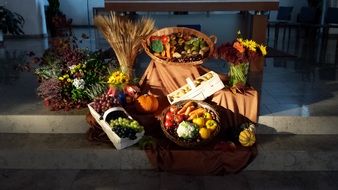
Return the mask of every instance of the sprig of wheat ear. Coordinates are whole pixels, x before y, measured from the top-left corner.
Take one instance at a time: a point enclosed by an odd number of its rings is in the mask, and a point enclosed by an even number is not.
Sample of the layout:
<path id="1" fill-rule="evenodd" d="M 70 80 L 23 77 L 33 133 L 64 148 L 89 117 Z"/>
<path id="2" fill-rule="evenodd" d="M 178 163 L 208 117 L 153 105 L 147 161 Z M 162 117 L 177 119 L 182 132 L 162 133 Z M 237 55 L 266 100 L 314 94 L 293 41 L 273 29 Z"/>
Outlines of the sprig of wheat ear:
<path id="1" fill-rule="evenodd" d="M 117 15 L 112 12 L 107 16 L 96 16 L 94 20 L 96 26 L 103 34 L 105 38 L 113 49 L 114 50 L 120 65 L 121 69 L 126 71 L 133 68 L 133 66 L 136 56 L 139 51 L 141 47 L 142 40 L 154 31 L 154 20 L 149 18 L 143 18 L 135 22 Z"/>

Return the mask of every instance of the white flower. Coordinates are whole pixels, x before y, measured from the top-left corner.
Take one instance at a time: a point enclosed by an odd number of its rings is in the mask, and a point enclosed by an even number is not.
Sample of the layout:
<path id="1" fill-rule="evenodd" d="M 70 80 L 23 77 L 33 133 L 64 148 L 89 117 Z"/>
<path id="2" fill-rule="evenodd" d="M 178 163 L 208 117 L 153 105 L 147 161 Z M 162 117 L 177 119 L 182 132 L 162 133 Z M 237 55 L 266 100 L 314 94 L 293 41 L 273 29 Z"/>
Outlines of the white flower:
<path id="1" fill-rule="evenodd" d="M 74 85 L 76 89 L 84 89 L 85 81 L 83 79 L 79 79 L 75 78 L 72 84 L 73 84 L 73 87 Z"/>

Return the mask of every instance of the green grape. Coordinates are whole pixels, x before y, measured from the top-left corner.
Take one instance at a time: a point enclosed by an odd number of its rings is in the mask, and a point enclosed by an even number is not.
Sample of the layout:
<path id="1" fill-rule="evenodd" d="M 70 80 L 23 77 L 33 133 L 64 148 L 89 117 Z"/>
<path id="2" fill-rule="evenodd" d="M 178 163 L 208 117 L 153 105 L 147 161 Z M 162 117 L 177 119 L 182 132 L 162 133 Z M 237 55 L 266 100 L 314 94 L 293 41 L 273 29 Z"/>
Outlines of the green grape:
<path id="1" fill-rule="evenodd" d="M 131 136 L 133 136 L 132 134 L 137 133 L 143 131 L 143 127 L 135 120 L 127 118 L 123 118 L 119 117 L 119 118 L 110 121 L 110 125 L 112 128 L 116 127 L 114 128 L 118 127 L 118 129 L 115 129 L 117 133 L 122 134 L 126 135 L 131 134 Z M 130 132 L 126 132 L 128 134 L 125 134 L 125 131 L 129 131 Z M 133 131 L 135 132 L 132 132 Z"/>

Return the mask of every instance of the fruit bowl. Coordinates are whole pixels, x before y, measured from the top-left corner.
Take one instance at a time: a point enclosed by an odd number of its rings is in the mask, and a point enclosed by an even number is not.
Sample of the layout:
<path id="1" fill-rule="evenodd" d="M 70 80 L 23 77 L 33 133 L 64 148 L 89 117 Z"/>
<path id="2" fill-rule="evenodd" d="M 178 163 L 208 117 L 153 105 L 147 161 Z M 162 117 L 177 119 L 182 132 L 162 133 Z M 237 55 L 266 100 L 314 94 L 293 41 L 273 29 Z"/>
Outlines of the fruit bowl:
<path id="1" fill-rule="evenodd" d="M 159 63 L 177 65 L 175 64 L 183 65 L 181 64 L 197 65 L 202 64 L 204 59 L 212 55 L 214 51 L 214 47 L 217 39 L 214 35 L 209 37 L 202 33 L 196 30 L 184 27 L 168 27 L 158 30 L 147 37 L 142 43 L 142 45 L 145 51 L 155 62 Z M 156 48 L 160 52 L 154 52 L 153 39 L 157 41 Z"/>
<path id="2" fill-rule="evenodd" d="M 203 101 L 188 100 L 178 102 L 164 109 L 161 116 L 161 128 L 167 138 L 178 145 L 182 147 L 190 148 L 206 144 L 211 141 L 217 136 L 221 129 L 220 122 L 220 118 L 216 110 L 212 106 L 207 103 Z"/>

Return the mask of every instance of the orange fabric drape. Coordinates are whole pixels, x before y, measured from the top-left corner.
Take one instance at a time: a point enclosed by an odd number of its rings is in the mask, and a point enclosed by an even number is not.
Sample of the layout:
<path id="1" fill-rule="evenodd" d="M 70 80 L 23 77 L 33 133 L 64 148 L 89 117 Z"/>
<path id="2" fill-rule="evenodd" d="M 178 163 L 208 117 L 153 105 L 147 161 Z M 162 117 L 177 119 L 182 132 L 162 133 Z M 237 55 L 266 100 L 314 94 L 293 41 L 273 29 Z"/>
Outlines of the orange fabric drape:
<path id="1" fill-rule="evenodd" d="M 218 142 L 212 143 L 205 147 L 194 149 L 185 149 L 177 146 L 164 137 L 161 131 L 158 120 L 148 115 L 133 114 L 133 116 L 141 122 L 146 127 L 146 133 L 151 135 L 157 138 L 157 146 L 150 150 L 146 150 L 149 160 L 155 168 L 164 171 L 168 171 L 177 173 L 192 174 L 209 174 L 232 173 L 240 171 L 253 159 L 256 154 L 256 146 L 247 148 L 229 143 L 224 135 L 219 137 Z M 167 65 L 151 61 L 143 76 L 140 81 L 141 89 L 145 92 L 149 92 L 158 96 L 160 107 L 155 115 L 159 120 L 162 110 L 169 105 L 166 95 L 182 86 L 186 84 L 186 78 L 194 79 L 206 73 L 210 70 L 202 66 L 183 65 Z M 229 89 L 222 89 L 206 100 L 205 101 L 215 105 L 218 109 L 221 120 L 221 124 L 225 129 L 225 134 L 229 128 L 237 127 L 245 121 L 257 122 L 258 106 L 258 94 L 256 90 L 252 89 L 246 90 L 245 94 L 233 94 Z M 221 79 L 226 79 L 226 77 L 221 75 Z"/>

